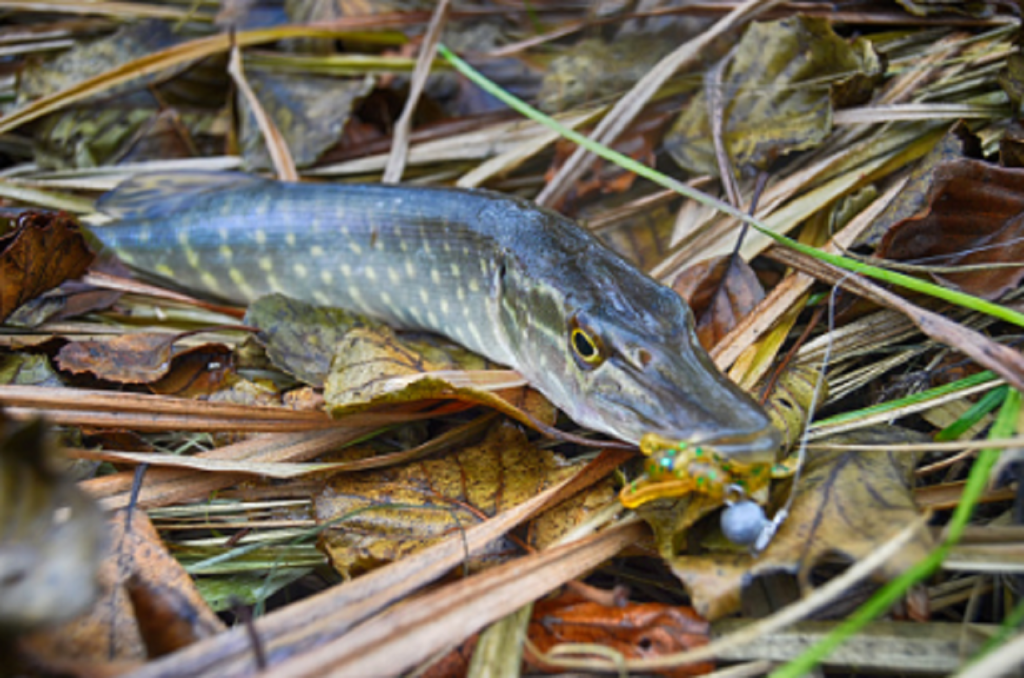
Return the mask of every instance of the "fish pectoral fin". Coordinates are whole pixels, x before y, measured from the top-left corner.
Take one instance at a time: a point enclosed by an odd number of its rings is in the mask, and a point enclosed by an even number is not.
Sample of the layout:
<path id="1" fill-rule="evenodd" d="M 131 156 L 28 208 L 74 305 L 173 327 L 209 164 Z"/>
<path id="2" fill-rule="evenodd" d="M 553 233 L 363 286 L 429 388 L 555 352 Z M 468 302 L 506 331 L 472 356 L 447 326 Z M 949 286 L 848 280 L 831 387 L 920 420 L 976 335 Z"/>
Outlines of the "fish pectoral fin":
<path id="1" fill-rule="evenodd" d="M 203 195 L 269 182 L 269 180 L 240 172 L 220 171 L 174 171 L 142 174 L 125 181 L 112 191 L 102 196 L 96 203 L 96 210 L 116 219 L 150 219 L 172 213 Z"/>

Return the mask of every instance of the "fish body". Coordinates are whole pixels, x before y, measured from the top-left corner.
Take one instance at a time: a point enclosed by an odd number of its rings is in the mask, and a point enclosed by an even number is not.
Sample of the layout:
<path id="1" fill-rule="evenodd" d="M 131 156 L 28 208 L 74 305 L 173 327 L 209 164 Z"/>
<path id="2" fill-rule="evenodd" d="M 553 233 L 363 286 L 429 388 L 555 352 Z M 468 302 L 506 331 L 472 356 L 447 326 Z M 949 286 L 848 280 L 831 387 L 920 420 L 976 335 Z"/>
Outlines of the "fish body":
<path id="1" fill-rule="evenodd" d="M 228 171 L 140 175 L 101 198 L 96 208 L 114 218 L 114 223 L 94 229 L 98 238 L 131 266 L 194 290 L 244 304 L 274 291 L 312 303 L 349 309 L 380 319 L 394 327 L 436 332 L 518 372 L 579 424 L 636 444 L 646 432 L 714 445 L 720 452 L 759 460 L 774 457 L 780 438 L 761 407 L 717 370 L 696 340 L 690 310 L 677 294 L 648 277 L 568 219 L 522 199 L 485 191 L 374 185 L 283 183 Z"/>

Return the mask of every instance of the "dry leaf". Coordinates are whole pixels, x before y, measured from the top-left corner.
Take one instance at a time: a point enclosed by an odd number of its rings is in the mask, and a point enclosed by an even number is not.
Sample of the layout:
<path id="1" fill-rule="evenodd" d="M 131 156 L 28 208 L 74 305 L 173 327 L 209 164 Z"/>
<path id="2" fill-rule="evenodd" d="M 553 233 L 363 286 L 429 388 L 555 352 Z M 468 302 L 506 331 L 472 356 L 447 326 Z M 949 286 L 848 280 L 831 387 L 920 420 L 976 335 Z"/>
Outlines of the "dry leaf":
<path id="1" fill-rule="evenodd" d="M 749 168 L 766 169 L 777 157 L 818 145 L 830 131 L 833 106 L 864 100 L 870 95 L 874 82 L 883 72 L 883 63 L 868 40 L 860 37 L 849 42 L 837 35 L 826 19 L 796 16 L 777 21 L 751 24 L 741 40 L 723 78 L 728 85 L 724 94 L 724 139 L 726 147 L 738 170 Z M 683 168 L 696 174 L 718 174 L 706 96 L 702 91 L 689 104 L 665 140 L 666 148 Z"/>
<path id="2" fill-rule="evenodd" d="M 436 346 L 420 343 L 414 346 L 403 341 L 387 326 L 372 328 L 356 328 L 349 332 L 339 344 L 325 386 L 324 396 L 328 412 L 336 418 L 375 406 L 425 400 L 460 400 L 486 405 L 531 426 L 542 427 L 552 424 L 558 411 L 542 396 L 524 386 L 525 382 L 517 373 L 505 370 L 481 370 L 485 363 L 479 356 L 448 342 Z"/>
<path id="3" fill-rule="evenodd" d="M 586 600 L 572 592 L 539 601 L 535 604 L 528 631 L 529 640 L 545 654 L 556 645 L 563 643 L 595 643 L 620 653 L 625 659 L 654 659 L 708 644 L 710 625 L 689 608 L 658 603 L 630 603 L 622 607 L 610 607 Z M 705 662 L 650 673 L 671 678 L 706 674 L 715 668 L 711 662 Z M 527 653 L 527 663 L 535 664 Z"/>
<path id="4" fill-rule="evenodd" d="M 932 266 L 978 266 L 979 270 L 956 272 L 937 271 L 930 274 L 936 281 L 988 299 L 995 299 L 1017 286 L 1024 274 L 1024 266 L 1019 265 L 1024 259 L 1024 170 L 1005 168 L 980 160 L 957 158 L 941 162 L 929 172 L 929 186 L 919 211 L 892 225 L 879 246 L 877 256 L 895 260 Z"/>
<path id="5" fill-rule="evenodd" d="M 0 385 L 14 385 L 60 387 L 64 384 L 46 356 L 34 354 L 13 353 L 0 357 Z"/>
<path id="6" fill-rule="evenodd" d="M 577 471 L 581 465 L 569 465 L 558 456 L 529 442 L 518 426 L 506 421 L 492 427 L 481 443 L 446 453 L 439 458 L 415 462 L 400 467 L 335 477 L 322 495 L 315 499 L 316 519 L 321 524 L 336 521 L 321 541 L 335 568 L 346 577 L 394 560 L 432 544 L 456 530 L 464 529 L 526 500 Z M 494 543 L 483 556 L 487 560 L 519 550 L 510 541 Z M 584 508 L 573 510 L 574 521 L 562 520 L 562 530 L 586 516 Z M 598 490 L 610 499 L 609 487 Z M 546 528 L 548 541 L 554 530 Z"/>
<path id="7" fill-rule="evenodd" d="M 281 294 L 271 294 L 255 300 L 248 308 L 243 323 L 260 329 L 258 339 L 266 348 L 268 359 L 281 370 L 312 386 L 322 386 L 329 372 L 336 346 L 347 332 L 354 327 L 378 326 L 377 322 L 358 314 L 341 309 L 327 308 L 296 300 Z"/>
<path id="8" fill-rule="evenodd" d="M 22 304 L 59 285 L 66 280 L 79 277 L 84 274 L 93 258 L 77 225 L 70 217 L 58 214 L 25 212 L 21 216 L 15 231 L 0 238 L 0 297 L 0 322 L 4 321 Z"/>
<path id="9" fill-rule="evenodd" d="M 72 662 L 84 665 L 144 661 L 154 651 L 162 653 L 223 631 L 225 627 L 200 597 L 191 578 L 167 551 L 145 513 L 136 511 L 130 515 L 123 510 L 111 513 L 108 523 L 111 536 L 100 573 L 102 592 L 97 602 L 88 613 L 56 629 L 24 639 L 23 650 L 31 654 L 44 667 L 51 658 L 63 663 Z M 149 615 L 160 614 L 159 622 Z"/>
<path id="10" fill-rule="evenodd" d="M 765 297 L 765 293 L 752 268 L 742 258 L 725 255 L 701 262 L 688 268 L 679 275 L 671 285 L 689 304 L 695 315 L 698 336 L 703 347 L 709 350 L 733 329 Z"/>
<path id="11" fill-rule="evenodd" d="M 641 35 L 633 34 L 608 42 L 596 39 L 581 40 L 548 64 L 537 98 L 538 107 L 547 112 L 559 112 L 590 102 L 597 101 L 629 88 L 664 56 L 678 45 L 677 36 Z"/>
<path id="12" fill-rule="evenodd" d="M 797 574 L 805 590 L 810 586 L 809 577 L 812 570 L 826 555 L 839 555 L 854 560 L 864 557 L 920 516 L 912 492 L 912 477 L 916 459 L 914 455 L 883 452 L 812 452 L 799 480 L 789 516 L 766 550 L 758 558 L 732 553 L 716 553 L 700 556 L 683 555 L 669 559 L 671 568 L 691 593 L 696 611 L 712 620 L 738 610 L 742 587 L 756 576 L 779 572 Z M 872 444 L 921 442 L 923 435 L 895 427 L 876 427 L 837 435 L 827 439 L 830 444 Z M 892 579 L 926 556 L 934 548 L 930 534 L 923 532 L 878 571 L 882 580 Z M 776 497 L 775 504 L 780 504 L 784 497 Z"/>

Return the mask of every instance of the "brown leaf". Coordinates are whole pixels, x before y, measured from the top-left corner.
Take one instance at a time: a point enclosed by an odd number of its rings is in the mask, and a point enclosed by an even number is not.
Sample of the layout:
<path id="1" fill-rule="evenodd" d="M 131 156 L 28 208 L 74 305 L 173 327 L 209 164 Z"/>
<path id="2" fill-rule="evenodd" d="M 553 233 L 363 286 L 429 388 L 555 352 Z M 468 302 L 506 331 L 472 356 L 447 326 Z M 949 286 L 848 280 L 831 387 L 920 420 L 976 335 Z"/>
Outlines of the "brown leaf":
<path id="1" fill-rule="evenodd" d="M 20 217 L 15 231 L 0 238 L 0 310 L 0 322 L 4 321 L 13 311 L 26 302 L 70 279 L 79 277 L 84 274 L 93 258 L 75 221 L 66 215 L 28 212 Z"/>
<path id="2" fill-rule="evenodd" d="M 415 462 L 399 467 L 335 477 L 325 492 L 314 500 L 317 520 L 321 524 L 338 521 L 321 541 L 335 568 L 345 576 L 395 560 L 438 541 L 455 530 L 463 529 L 520 503 L 576 472 L 581 466 L 566 464 L 560 457 L 529 442 L 518 426 L 504 421 L 491 429 L 482 442 L 450 452 L 439 458 Z M 486 559 L 517 549 L 509 541 L 494 544 L 485 554 Z M 602 488 L 605 499 L 610 498 L 609 488 Z M 585 515 L 584 510 L 576 511 L 577 521 Z"/>
<path id="3" fill-rule="evenodd" d="M 920 210 L 892 226 L 881 242 L 876 255 L 890 259 L 935 266 L 981 266 L 980 270 L 930 273 L 935 280 L 988 299 L 995 299 L 1016 286 L 1024 276 L 1024 266 L 997 267 L 993 265 L 1024 262 L 1024 170 L 1000 167 L 980 160 L 957 158 L 939 163 L 930 174 L 930 185 Z"/>
<path id="4" fill-rule="evenodd" d="M 99 600 L 88 614 L 49 632 L 35 634 L 24 643 L 42 663 L 51 657 L 80 662 L 141 661 L 147 658 L 150 648 L 160 650 L 182 646 L 224 630 L 224 625 L 208 607 L 199 595 L 191 578 L 174 558 L 170 556 L 145 513 L 136 510 L 130 516 L 123 510 L 111 514 L 108 523 L 111 537 L 100 574 L 102 592 Z M 150 614 L 159 610 L 162 622 L 154 624 L 152 619 L 140 626 L 139 613 Z"/>
<path id="5" fill-rule="evenodd" d="M 220 344 L 208 344 L 187 348 L 174 355 L 174 343 L 181 335 L 157 333 L 132 333 L 101 339 L 68 342 L 58 353 L 57 362 L 61 369 L 77 374 L 89 373 L 108 381 L 130 384 L 146 384 L 162 382 L 156 390 L 161 393 L 176 387 L 182 392 L 192 386 L 204 394 L 210 392 L 195 381 L 203 379 L 206 385 L 219 383 L 224 369 L 230 365 L 230 351 Z M 173 363 L 181 373 L 167 377 Z"/>
<path id="6" fill-rule="evenodd" d="M 610 607 L 582 599 L 578 594 L 569 593 L 539 601 L 535 604 L 528 630 L 528 638 L 537 648 L 546 653 L 554 646 L 563 643 L 594 643 L 619 652 L 625 659 L 652 659 L 706 645 L 710 631 L 708 623 L 689 608 L 658 603 L 630 603 L 623 607 Z M 673 669 L 651 672 L 672 678 L 706 674 L 715 667 L 709 661 Z M 528 654 L 527 661 L 536 665 Z"/>
<path id="7" fill-rule="evenodd" d="M 752 268 L 740 258 L 727 255 L 703 261 L 684 270 L 672 284 L 672 288 L 687 300 L 696 317 L 697 333 L 703 347 L 709 350 L 733 329 L 765 297 L 765 293 Z"/>
<path id="8" fill-rule="evenodd" d="M 211 396 L 231 387 L 237 378 L 234 369 L 231 349 L 221 344 L 208 343 L 186 349 L 174 355 L 169 371 L 157 380 L 149 383 L 148 387 L 155 393 L 190 398 Z M 258 404 L 269 404 L 264 401 Z"/>
<path id="9" fill-rule="evenodd" d="M 661 106 L 645 112 L 612 143 L 612 149 L 652 167 L 656 162 L 656 150 L 661 142 L 664 128 L 676 111 L 675 106 L 671 109 Z M 574 185 L 572 192 L 563 197 L 554 207 L 564 211 L 568 205 L 581 202 L 589 198 L 628 191 L 635 184 L 636 175 L 602 159 L 596 159 L 593 164 Z M 550 181 L 555 177 L 577 148 L 577 144 L 561 139 L 555 146 L 556 155 L 544 177 Z"/>

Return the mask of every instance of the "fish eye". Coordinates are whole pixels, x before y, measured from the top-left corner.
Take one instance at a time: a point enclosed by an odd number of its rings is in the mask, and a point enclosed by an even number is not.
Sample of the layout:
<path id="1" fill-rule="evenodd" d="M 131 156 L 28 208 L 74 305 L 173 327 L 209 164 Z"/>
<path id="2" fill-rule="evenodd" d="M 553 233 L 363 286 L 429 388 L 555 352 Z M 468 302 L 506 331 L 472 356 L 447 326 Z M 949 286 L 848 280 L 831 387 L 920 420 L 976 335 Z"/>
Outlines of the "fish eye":
<path id="1" fill-rule="evenodd" d="M 582 327 L 577 326 L 572 328 L 570 335 L 570 344 L 575 355 L 582 367 L 589 368 L 594 368 L 603 362 L 605 357 L 603 354 L 599 341 Z"/>

